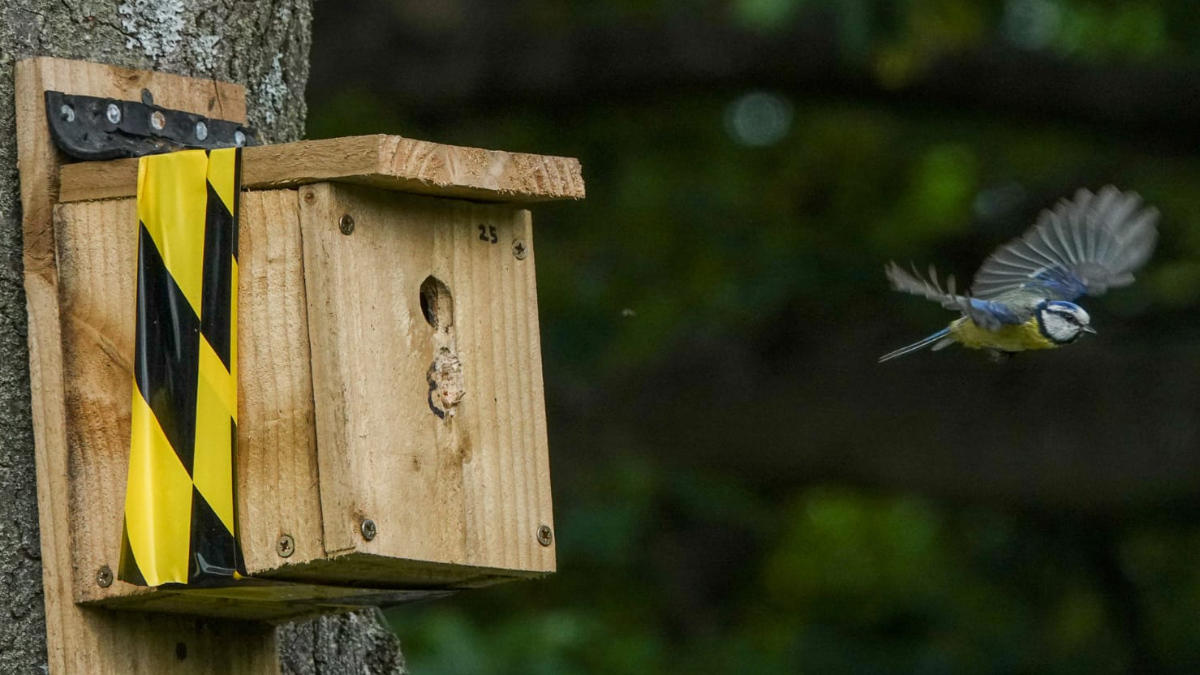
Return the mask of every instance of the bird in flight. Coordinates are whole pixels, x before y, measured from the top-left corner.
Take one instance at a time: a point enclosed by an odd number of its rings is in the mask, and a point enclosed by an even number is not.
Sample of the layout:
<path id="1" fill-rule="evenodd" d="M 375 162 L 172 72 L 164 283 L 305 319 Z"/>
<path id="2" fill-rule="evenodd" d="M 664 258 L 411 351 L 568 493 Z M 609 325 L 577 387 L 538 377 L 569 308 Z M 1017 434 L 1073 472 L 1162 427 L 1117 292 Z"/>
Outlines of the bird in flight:
<path id="1" fill-rule="evenodd" d="M 884 269 L 894 289 L 924 297 L 963 314 L 946 327 L 921 340 L 879 357 L 882 362 L 931 346 L 935 351 L 954 343 L 969 348 L 987 350 L 996 358 L 1028 350 L 1057 348 L 1075 341 L 1082 333 L 1094 333 L 1088 313 L 1073 301 L 1084 295 L 1101 295 L 1109 289 L 1126 286 L 1134 280 L 1133 273 L 1149 259 L 1157 239 L 1158 210 L 1144 205 L 1138 194 L 1107 186 L 1094 194 L 1085 188 L 1042 213 L 1026 234 L 996 249 L 979 268 L 966 295 L 956 294 L 954 276 L 948 277 L 944 290 L 931 266 L 928 280 L 891 262 Z"/>

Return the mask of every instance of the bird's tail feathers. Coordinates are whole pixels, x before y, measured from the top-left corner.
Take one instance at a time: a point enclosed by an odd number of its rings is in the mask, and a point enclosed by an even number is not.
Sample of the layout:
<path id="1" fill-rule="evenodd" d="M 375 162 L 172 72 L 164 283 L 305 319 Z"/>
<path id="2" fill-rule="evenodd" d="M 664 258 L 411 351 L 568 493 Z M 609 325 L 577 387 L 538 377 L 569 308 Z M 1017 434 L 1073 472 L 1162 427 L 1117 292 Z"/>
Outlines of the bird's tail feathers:
<path id="1" fill-rule="evenodd" d="M 929 279 L 924 278 L 914 267 L 911 273 L 905 270 L 894 262 L 890 262 L 885 268 L 886 276 L 895 290 L 920 296 L 938 303 L 947 309 L 956 309 L 964 311 L 969 304 L 969 298 L 956 294 L 956 281 L 953 275 L 947 276 L 945 289 L 938 281 L 936 270 L 932 265 L 929 269 Z"/>
<path id="2" fill-rule="evenodd" d="M 878 361 L 880 363 L 911 353 L 932 345 L 932 349 L 936 351 L 950 344 L 954 340 L 949 335 L 949 328 L 947 327 L 919 341 L 888 353 L 880 357 Z"/>

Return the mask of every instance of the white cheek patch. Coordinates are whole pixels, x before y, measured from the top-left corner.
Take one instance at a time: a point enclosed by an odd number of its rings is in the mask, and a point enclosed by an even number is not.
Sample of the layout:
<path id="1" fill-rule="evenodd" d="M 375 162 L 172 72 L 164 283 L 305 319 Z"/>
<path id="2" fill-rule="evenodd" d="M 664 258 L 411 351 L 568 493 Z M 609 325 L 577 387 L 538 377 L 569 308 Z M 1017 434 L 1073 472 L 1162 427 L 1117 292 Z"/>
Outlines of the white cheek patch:
<path id="1" fill-rule="evenodd" d="M 1069 341 L 1077 336 L 1081 328 L 1069 319 L 1055 312 L 1049 311 L 1043 313 L 1042 319 L 1045 332 L 1051 339 L 1057 342 Z"/>

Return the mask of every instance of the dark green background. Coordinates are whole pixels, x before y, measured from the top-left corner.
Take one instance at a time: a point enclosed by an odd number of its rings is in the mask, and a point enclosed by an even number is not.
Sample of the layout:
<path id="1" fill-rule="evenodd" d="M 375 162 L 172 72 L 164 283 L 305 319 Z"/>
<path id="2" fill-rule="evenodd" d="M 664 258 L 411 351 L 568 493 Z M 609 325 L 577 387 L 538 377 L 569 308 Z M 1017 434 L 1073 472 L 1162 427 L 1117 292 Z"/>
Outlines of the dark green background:
<path id="1" fill-rule="evenodd" d="M 587 201 L 535 207 L 540 304 L 560 572 L 554 576 L 388 611 L 415 673 L 1192 672 L 1200 668 L 1200 456 L 1200 320 L 1200 7 L 1190 0 L 730 0 L 550 2 L 546 0 L 316 3 L 309 137 L 385 132 L 448 143 L 580 157 L 587 183 Z M 1058 197 L 1110 183 L 1136 191 L 1163 212 L 1159 250 L 1134 287 L 1084 301 L 1100 334 L 1059 352 L 1027 354 L 1001 365 L 958 349 L 876 365 L 878 355 L 930 333 L 952 317 L 931 303 L 889 292 L 881 270 L 888 259 L 936 264 L 965 282 L 991 248 L 1018 234 Z"/>

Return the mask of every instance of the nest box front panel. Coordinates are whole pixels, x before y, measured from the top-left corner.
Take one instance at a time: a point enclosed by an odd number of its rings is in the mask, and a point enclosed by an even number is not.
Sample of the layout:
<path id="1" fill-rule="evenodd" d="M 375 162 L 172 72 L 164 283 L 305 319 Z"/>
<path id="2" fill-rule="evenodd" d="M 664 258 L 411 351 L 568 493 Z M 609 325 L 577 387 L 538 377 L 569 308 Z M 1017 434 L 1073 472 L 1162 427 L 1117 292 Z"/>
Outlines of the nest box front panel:
<path id="1" fill-rule="evenodd" d="M 551 572 L 555 568 L 549 472 L 530 213 L 516 206 L 417 196 L 325 182 L 300 188 L 300 210 L 324 540 L 327 557 L 350 554 L 484 569 L 512 576 Z M 455 572 L 445 580 L 471 578 Z"/>

